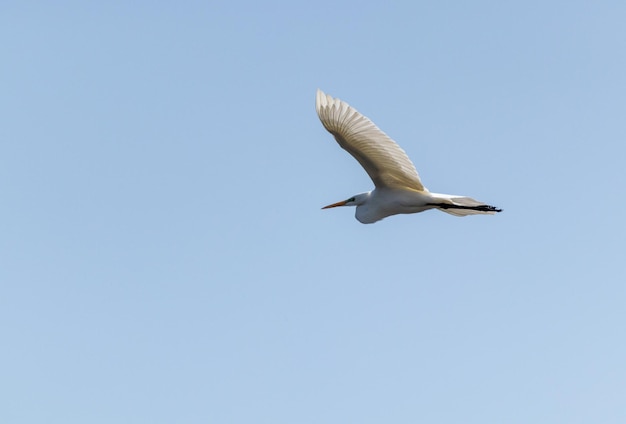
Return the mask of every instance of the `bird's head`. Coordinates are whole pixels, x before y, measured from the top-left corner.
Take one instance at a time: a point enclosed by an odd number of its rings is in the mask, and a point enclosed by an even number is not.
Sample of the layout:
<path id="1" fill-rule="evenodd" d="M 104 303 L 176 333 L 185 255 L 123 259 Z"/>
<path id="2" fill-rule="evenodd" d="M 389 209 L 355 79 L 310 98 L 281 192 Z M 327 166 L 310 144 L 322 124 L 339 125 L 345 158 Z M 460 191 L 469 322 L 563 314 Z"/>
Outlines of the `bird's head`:
<path id="1" fill-rule="evenodd" d="M 328 205 L 321 209 L 326 209 L 341 206 L 359 206 L 365 203 L 370 196 L 370 192 L 366 192 L 368 193 L 363 193 L 353 196 L 348 199 Z"/>

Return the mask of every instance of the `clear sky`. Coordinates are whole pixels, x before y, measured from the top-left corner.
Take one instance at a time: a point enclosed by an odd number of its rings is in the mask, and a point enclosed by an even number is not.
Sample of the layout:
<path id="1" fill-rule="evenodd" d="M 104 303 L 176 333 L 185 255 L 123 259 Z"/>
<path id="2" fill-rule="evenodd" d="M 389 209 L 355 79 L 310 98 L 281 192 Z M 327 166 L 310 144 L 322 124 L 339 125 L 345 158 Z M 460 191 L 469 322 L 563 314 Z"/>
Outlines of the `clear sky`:
<path id="1" fill-rule="evenodd" d="M 2 2 L 0 9 L 0 341 L 0 421 L 4 423 L 250 423 L 261 424 L 430 423 L 462 424 L 626 423 L 626 193 L 626 4 L 622 1 L 308 1 L 249 1 Z M 353 207 L 320 211 L 320 207 L 373 188 L 357 162 L 340 148 L 320 124 L 313 106 L 317 87 L 350 103 L 396 140 L 410 156 L 431 191 L 471 196 L 504 209 L 500 215 L 458 218 L 436 211 L 388 218 L 370 226 L 355 221 Z"/>

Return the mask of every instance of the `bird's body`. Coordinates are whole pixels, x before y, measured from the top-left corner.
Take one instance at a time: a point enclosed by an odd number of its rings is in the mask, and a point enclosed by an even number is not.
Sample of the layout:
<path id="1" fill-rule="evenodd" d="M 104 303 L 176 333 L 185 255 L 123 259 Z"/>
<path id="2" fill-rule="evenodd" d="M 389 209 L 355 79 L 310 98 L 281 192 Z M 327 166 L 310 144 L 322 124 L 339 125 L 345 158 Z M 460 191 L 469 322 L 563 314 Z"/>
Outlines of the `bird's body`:
<path id="1" fill-rule="evenodd" d="M 493 214 L 502 210 L 467 197 L 454 195 L 432 193 L 424 187 L 414 166 L 406 154 L 395 142 L 379 129 L 367 118 L 343 101 L 331 97 L 318 90 L 316 100 L 316 110 L 323 125 L 335 138 L 341 147 L 353 155 L 370 176 L 376 186 L 374 190 L 356 195 L 347 200 L 328 205 L 323 209 L 340 206 L 356 206 L 356 219 L 363 223 L 372 223 L 391 215 L 416 213 L 435 208 L 456 216 L 464 216 L 472 214 Z"/>

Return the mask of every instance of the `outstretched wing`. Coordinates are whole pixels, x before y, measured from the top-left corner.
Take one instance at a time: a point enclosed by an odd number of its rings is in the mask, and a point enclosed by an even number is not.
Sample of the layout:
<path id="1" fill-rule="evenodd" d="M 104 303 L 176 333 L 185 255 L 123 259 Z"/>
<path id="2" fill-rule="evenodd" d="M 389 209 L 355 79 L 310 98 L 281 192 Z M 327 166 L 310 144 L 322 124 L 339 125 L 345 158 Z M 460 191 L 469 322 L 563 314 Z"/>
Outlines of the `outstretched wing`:
<path id="1" fill-rule="evenodd" d="M 406 188 L 423 191 L 428 191 L 422 184 L 416 169 L 402 148 L 382 131 L 371 121 L 349 105 L 339 99 L 335 99 L 318 89 L 316 99 L 316 111 L 323 125 L 335 138 L 341 147 L 350 153 L 363 167 L 378 188 L 386 187 L 391 188 Z"/>

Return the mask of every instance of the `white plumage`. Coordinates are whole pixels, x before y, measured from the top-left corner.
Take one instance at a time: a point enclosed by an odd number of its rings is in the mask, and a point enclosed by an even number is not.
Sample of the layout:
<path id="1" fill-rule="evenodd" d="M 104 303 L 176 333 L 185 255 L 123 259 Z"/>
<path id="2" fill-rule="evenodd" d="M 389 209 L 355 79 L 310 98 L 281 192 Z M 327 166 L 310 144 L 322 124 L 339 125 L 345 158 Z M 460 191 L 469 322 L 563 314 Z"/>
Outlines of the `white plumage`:
<path id="1" fill-rule="evenodd" d="M 374 183 L 375 189 L 369 192 L 358 194 L 346 200 L 326 206 L 324 209 L 340 206 L 356 206 L 356 218 L 363 223 L 372 223 L 391 215 L 413 213 L 435 208 L 456 216 L 464 216 L 472 214 L 494 214 L 502 210 L 467 197 L 454 195 L 431 193 L 423 185 L 416 169 L 402 148 L 383 132 L 371 121 L 349 105 L 318 90 L 316 98 L 316 111 L 324 127 L 333 135 L 340 146 L 351 154 L 363 167 Z"/>

